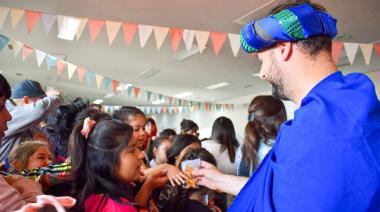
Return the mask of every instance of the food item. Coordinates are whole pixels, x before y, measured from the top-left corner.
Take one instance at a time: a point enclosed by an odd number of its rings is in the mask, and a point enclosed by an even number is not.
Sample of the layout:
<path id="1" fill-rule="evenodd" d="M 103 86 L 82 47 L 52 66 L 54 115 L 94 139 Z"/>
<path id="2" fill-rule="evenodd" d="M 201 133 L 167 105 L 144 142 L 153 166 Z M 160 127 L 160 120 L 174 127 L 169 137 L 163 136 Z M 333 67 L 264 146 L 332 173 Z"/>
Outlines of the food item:
<path id="1" fill-rule="evenodd" d="M 188 177 L 188 179 L 186 179 L 186 183 L 185 187 L 186 189 L 193 188 L 195 189 L 199 187 L 196 184 L 196 180 L 192 173 L 194 171 L 199 169 L 200 165 L 200 159 L 196 159 L 194 160 L 187 160 L 182 162 L 181 165 L 182 170 Z"/>

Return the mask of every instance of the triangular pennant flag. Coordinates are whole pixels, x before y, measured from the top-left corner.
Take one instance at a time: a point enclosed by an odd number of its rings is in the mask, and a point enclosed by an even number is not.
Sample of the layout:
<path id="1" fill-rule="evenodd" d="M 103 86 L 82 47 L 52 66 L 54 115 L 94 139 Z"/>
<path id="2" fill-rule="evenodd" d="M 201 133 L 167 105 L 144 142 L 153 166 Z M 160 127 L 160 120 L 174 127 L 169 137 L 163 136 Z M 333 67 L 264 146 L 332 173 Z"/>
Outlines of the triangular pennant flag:
<path id="1" fill-rule="evenodd" d="M 191 30 L 185 29 L 183 32 L 183 38 L 187 51 L 190 51 L 191 50 L 194 38 L 195 35 L 193 30 Z"/>
<path id="2" fill-rule="evenodd" d="M 343 48 L 343 43 L 341 42 L 333 41 L 332 44 L 332 53 L 333 61 L 337 64 L 338 64 L 341 52 L 342 46 Z"/>
<path id="3" fill-rule="evenodd" d="M 141 48 L 143 48 L 151 35 L 153 30 L 153 26 L 145 25 L 138 25 L 139 31 L 139 35 Z"/>
<path id="4" fill-rule="evenodd" d="M 56 66 L 56 64 L 57 58 L 53 56 L 49 55 L 48 56 L 47 54 L 46 59 L 47 70 L 51 70 L 52 68 Z"/>
<path id="5" fill-rule="evenodd" d="M 63 71 L 65 66 L 65 62 L 61 60 L 57 60 L 57 65 L 56 63 L 57 69 L 57 74 L 60 75 Z"/>
<path id="6" fill-rule="evenodd" d="M 163 97 L 163 95 L 162 94 L 158 94 L 158 99 L 161 101 Z"/>
<path id="7" fill-rule="evenodd" d="M 157 107 L 157 112 L 159 115 L 162 111 L 162 107 Z"/>
<path id="8" fill-rule="evenodd" d="M 97 87 L 99 89 L 101 86 L 102 82 L 104 78 L 102 75 L 97 74 L 95 75 Z"/>
<path id="9" fill-rule="evenodd" d="M 58 15 L 57 19 L 58 21 L 58 38 L 68 40 L 73 40 L 79 28 L 81 23 L 81 19 L 74 17 L 68 16 L 64 16 Z"/>
<path id="10" fill-rule="evenodd" d="M 380 58 L 380 44 L 374 44 L 374 48 L 379 58 Z"/>
<path id="11" fill-rule="evenodd" d="M 129 86 L 127 89 L 128 96 L 131 96 L 132 92 L 134 87 L 133 86 Z"/>
<path id="12" fill-rule="evenodd" d="M 41 12 L 33 11 L 29 11 L 27 10 L 25 14 L 26 16 L 27 28 L 27 32 L 30 33 L 40 17 L 42 13 Z"/>
<path id="13" fill-rule="evenodd" d="M 73 64 L 69 63 L 67 63 L 68 77 L 70 81 L 72 77 L 77 68 L 77 66 Z"/>
<path id="14" fill-rule="evenodd" d="M 219 55 L 219 54 L 224 43 L 227 36 L 227 33 L 221 32 L 211 32 L 210 34 L 211 40 L 213 44 L 213 46 L 214 52 L 216 56 Z"/>
<path id="15" fill-rule="evenodd" d="M 238 53 L 240 49 L 240 36 L 238 34 L 234 34 L 230 33 L 228 35 L 230 44 L 231 46 L 232 51 L 234 56 L 237 57 Z"/>
<path id="16" fill-rule="evenodd" d="M 175 53 L 176 52 L 182 39 L 183 35 L 183 29 L 173 28 L 171 29 L 170 30 L 171 43 L 172 49 Z"/>
<path id="17" fill-rule="evenodd" d="M 91 71 L 87 71 L 86 79 L 88 87 L 89 85 L 90 87 L 95 78 L 95 73 Z"/>
<path id="18" fill-rule="evenodd" d="M 149 114 L 151 113 L 151 107 L 146 107 L 146 113 Z"/>
<path id="19" fill-rule="evenodd" d="M 173 97 L 168 97 L 169 103 L 170 104 L 172 104 L 173 100 Z"/>
<path id="20" fill-rule="evenodd" d="M 112 80 L 110 78 L 106 77 L 103 79 L 104 88 L 107 89 L 110 87 Z"/>
<path id="21" fill-rule="evenodd" d="M 88 20 L 87 18 L 80 18 L 80 24 L 75 36 L 77 41 L 78 40 L 79 40 L 87 24 Z"/>
<path id="22" fill-rule="evenodd" d="M 30 55 L 31 54 L 34 52 L 34 49 L 28 46 L 24 45 L 23 48 L 23 61 L 25 61 Z"/>
<path id="23" fill-rule="evenodd" d="M 133 91 L 134 91 L 135 98 L 137 98 L 140 91 L 140 88 L 136 87 L 135 86 Z"/>
<path id="24" fill-rule="evenodd" d="M 90 36 L 91 41 L 95 41 L 104 25 L 105 22 L 100 20 L 95 20 L 89 19 L 88 21 Z"/>
<path id="25" fill-rule="evenodd" d="M 146 92 L 147 100 L 150 102 L 152 94 L 152 92 L 150 91 L 148 91 Z"/>
<path id="26" fill-rule="evenodd" d="M 370 60 L 372 55 L 373 44 L 360 44 L 360 47 L 362 51 L 362 53 L 364 57 L 366 65 L 369 65 L 370 64 Z"/>
<path id="27" fill-rule="evenodd" d="M 77 69 L 78 76 L 79 82 L 82 82 L 83 81 L 86 74 L 87 70 L 83 68 L 78 66 Z"/>
<path id="28" fill-rule="evenodd" d="M 204 103 L 204 107 L 207 112 L 209 109 L 209 103 Z"/>
<path id="29" fill-rule="evenodd" d="M 159 50 L 161 47 L 169 31 L 169 28 L 163 27 L 159 27 L 155 26 L 153 29 L 154 30 L 154 34 L 156 41 L 157 50 Z"/>
<path id="30" fill-rule="evenodd" d="M 178 99 L 178 105 L 181 106 L 182 106 L 182 100 L 180 99 Z"/>
<path id="31" fill-rule="evenodd" d="M 345 48 L 347 55 L 348 58 L 351 65 L 353 64 L 355 58 L 359 45 L 358 43 L 344 43 Z"/>
<path id="32" fill-rule="evenodd" d="M 0 8 L 0 30 L 1 30 L 4 24 L 6 18 L 9 12 L 9 8 L 1 7 Z"/>
<path id="33" fill-rule="evenodd" d="M 202 53 L 205 48 L 206 45 L 209 37 L 210 33 L 209 31 L 194 31 L 198 46 L 200 53 Z"/>
<path id="34" fill-rule="evenodd" d="M 9 40 L 9 38 L 1 34 L 0 35 L 0 51 L 8 44 Z"/>
<path id="35" fill-rule="evenodd" d="M 14 56 L 15 57 L 17 56 L 23 46 L 23 43 L 20 42 L 15 40 L 12 40 L 11 43 L 13 48 Z"/>
<path id="36" fill-rule="evenodd" d="M 119 31 L 122 23 L 120 22 L 106 21 L 106 28 L 109 44 L 110 46 L 112 43 Z"/>
<path id="37" fill-rule="evenodd" d="M 55 15 L 47 14 L 43 13 L 45 14 L 42 14 L 42 21 L 45 33 L 47 34 L 49 33 L 57 18 L 57 16 Z"/>
<path id="38" fill-rule="evenodd" d="M 183 113 L 184 109 L 185 108 L 181 106 L 179 107 L 178 108 L 180 113 Z"/>
<path id="39" fill-rule="evenodd" d="M 174 113 L 178 113 L 179 110 L 178 107 L 174 107 Z"/>
<path id="40" fill-rule="evenodd" d="M 113 90 L 116 95 L 117 92 L 117 88 L 119 85 L 119 81 L 115 80 L 112 80 L 112 84 Z"/>
<path id="41" fill-rule="evenodd" d="M 11 24 L 12 28 L 15 28 L 19 22 L 22 16 L 24 15 L 25 11 L 26 10 L 16 9 L 10 9 Z"/>
<path id="42" fill-rule="evenodd" d="M 133 23 L 123 23 L 124 40 L 125 40 L 126 45 L 129 45 L 132 41 L 137 30 L 137 24 Z"/>

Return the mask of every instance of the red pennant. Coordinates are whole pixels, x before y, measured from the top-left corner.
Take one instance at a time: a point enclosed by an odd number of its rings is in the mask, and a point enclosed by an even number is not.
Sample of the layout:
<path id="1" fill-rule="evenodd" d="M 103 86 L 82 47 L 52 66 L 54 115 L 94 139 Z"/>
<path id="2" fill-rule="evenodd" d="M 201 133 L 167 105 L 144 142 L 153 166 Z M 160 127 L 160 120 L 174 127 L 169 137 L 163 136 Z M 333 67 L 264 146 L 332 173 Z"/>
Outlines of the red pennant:
<path id="1" fill-rule="evenodd" d="M 380 58 L 380 44 L 375 44 L 373 45 L 376 52 L 379 58 Z"/>
<path id="2" fill-rule="evenodd" d="M 166 113 L 168 110 L 169 109 L 165 106 L 162 108 L 162 112 Z"/>
<path id="3" fill-rule="evenodd" d="M 169 32 L 170 32 L 171 42 L 172 49 L 175 53 L 176 52 L 182 39 L 183 31 L 183 29 L 175 28 L 171 28 Z"/>
<path id="4" fill-rule="evenodd" d="M 23 61 L 25 61 L 30 55 L 31 54 L 34 52 L 34 49 L 28 46 L 24 45 L 23 48 Z"/>
<path id="5" fill-rule="evenodd" d="M 40 12 L 32 11 L 28 11 L 27 9 L 26 14 L 27 30 L 28 33 L 31 33 L 32 30 L 35 25 L 40 17 L 42 13 Z"/>
<path id="6" fill-rule="evenodd" d="M 204 103 L 205 109 L 207 112 L 209 109 L 209 103 Z"/>
<path id="7" fill-rule="evenodd" d="M 93 20 L 89 19 L 88 22 L 90 34 L 91 41 L 95 41 L 104 25 L 105 22 L 103 21 L 97 20 Z"/>
<path id="8" fill-rule="evenodd" d="M 133 91 L 134 91 L 135 98 L 137 98 L 140 91 L 140 88 L 134 87 Z"/>
<path id="9" fill-rule="evenodd" d="M 172 105 L 173 97 L 168 97 L 169 103 L 170 105 L 171 103 Z"/>
<path id="10" fill-rule="evenodd" d="M 84 78 L 87 71 L 83 68 L 81 67 L 77 67 L 77 70 L 79 81 L 82 82 Z"/>
<path id="11" fill-rule="evenodd" d="M 333 41 L 332 44 L 332 53 L 333 61 L 337 64 L 338 64 L 341 52 L 343 45 L 343 44 L 344 43 L 340 42 Z"/>
<path id="12" fill-rule="evenodd" d="M 61 60 L 57 60 L 56 64 L 57 68 L 57 74 L 59 75 L 63 72 L 65 65 L 65 63 Z"/>
<path id="13" fill-rule="evenodd" d="M 123 25 L 124 39 L 127 46 L 131 43 L 134 37 L 138 27 L 137 24 L 133 23 L 123 23 Z"/>
<path id="14" fill-rule="evenodd" d="M 221 32 L 211 32 L 210 34 L 211 40 L 213 44 L 214 52 L 216 56 L 219 55 L 219 54 L 224 43 L 227 36 L 227 33 Z"/>
<path id="15" fill-rule="evenodd" d="M 119 85 L 119 81 L 115 80 L 112 80 L 112 84 L 115 95 L 117 93 L 117 89 Z"/>

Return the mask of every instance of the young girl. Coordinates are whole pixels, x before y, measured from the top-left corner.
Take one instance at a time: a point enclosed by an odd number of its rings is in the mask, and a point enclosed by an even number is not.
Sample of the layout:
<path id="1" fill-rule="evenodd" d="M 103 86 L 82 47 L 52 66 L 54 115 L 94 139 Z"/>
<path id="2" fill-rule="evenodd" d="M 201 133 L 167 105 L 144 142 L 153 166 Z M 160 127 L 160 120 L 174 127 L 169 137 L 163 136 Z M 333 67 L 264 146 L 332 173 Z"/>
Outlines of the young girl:
<path id="1" fill-rule="evenodd" d="M 47 167 L 52 161 L 52 154 L 49 149 L 47 142 L 39 141 L 26 141 L 16 146 L 16 148 L 11 152 L 8 160 L 10 167 L 9 166 L 10 171 L 29 170 L 42 167 Z"/>
<path id="2" fill-rule="evenodd" d="M 172 145 L 168 151 L 167 150 L 168 163 L 174 165 L 178 167 L 181 160 L 187 149 L 192 148 L 201 148 L 201 142 L 198 137 L 195 136 L 190 134 L 181 134 L 174 137 L 174 140 Z"/>
<path id="3" fill-rule="evenodd" d="M 163 164 L 167 162 L 167 151 L 170 147 L 172 143 L 172 142 L 169 138 L 165 137 L 157 137 L 159 138 L 155 139 L 152 145 L 153 147 L 153 158 L 150 162 L 150 167 L 155 167 L 158 165 Z"/>
<path id="4" fill-rule="evenodd" d="M 136 211 L 134 195 L 133 196 L 132 182 L 136 180 L 140 177 L 140 170 L 142 155 L 140 151 L 136 148 L 136 141 L 132 137 L 132 128 L 126 124 L 115 120 L 105 120 L 98 123 L 88 118 L 81 124 L 75 126 L 71 136 L 70 147 L 70 153 L 72 157 L 72 166 L 74 185 L 74 189 L 77 193 L 78 206 L 77 210 L 94 211 Z"/>

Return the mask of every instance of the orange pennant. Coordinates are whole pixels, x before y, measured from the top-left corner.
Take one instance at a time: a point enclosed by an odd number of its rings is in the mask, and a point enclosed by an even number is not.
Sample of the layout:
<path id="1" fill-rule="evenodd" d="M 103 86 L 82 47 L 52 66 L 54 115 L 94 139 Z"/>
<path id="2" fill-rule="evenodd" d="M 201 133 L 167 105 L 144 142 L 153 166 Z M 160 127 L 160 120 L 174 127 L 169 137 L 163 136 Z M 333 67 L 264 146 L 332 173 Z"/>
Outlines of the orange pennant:
<path id="1" fill-rule="evenodd" d="M 209 103 L 204 103 L 205 110 L 208 111 L 209 109 Z"/>
<path id="2" fill-rule="evenodd" d="M 87 71 L 83 68 L 81 67 L 77 67 L 77 70 L 79 81 L 82 82 L 84 78 Z"/>
<path id="3" fill-rule="evenodd" d="M 120 82 L 116 80 L 112 80 L 112 84 L 115 95 L 117 93 L 117 89 L 119 85 Z"/>
<path id="4" fill-rule="evenodd" d="M 165 106 L 162 108 L 162 112 L 166 113 L 168 110 L 169 109 Z"/>
<path id="5" fill-rule="evenodd" d="M 332 44 L 332 56 L 335 63 L 337 64 L 339 61 L 340 56 L 343 45 L 343 43 L 341 42 L 333 41 Z"/>
<path id="6" fill-rule="evenodd" d="M 168 97 L 169 103 L 170 105 L 171 103 L 172 105 L 173 97 Z"/>
<path id="7" fill-rule="evenodd" d="M 380 44 L 374 44 L 374 48 L 379 58 L 380 58 Z"/>
<path id="8" fill-rule="evenodd" d="M 31 54 L 34 52 L 34 49 L 28 46 L 24 45 L 23 48 L 23 61 L 25 61 L 30 55 Z"/>
<path id="9" fill-rule="evenodd" d="M 140 91 L 140 88 L 136 87 L 135 86 L 133 90 L 134 92 L 135 98 L 137 98 Z"/>
<path id="10" fill-rule="evenodd" d="M 27 30 L 28 33 L 31 33 L 32 30 L 35 25 L 42 14 L 41 12 L 31 11 L 26 11 Z"/>
<path id="11" fill-rule="evenodd" d="M 133 23 L 123 23 L 123 25 L 124 39 L 127 46 L 131 43 L 134 37 L 138 27 L 137 24 Z"/>
<path id="12" fill-rule="evenodd" d="M 93 20 L 89 19 L 88 22 L 90 34 L 91 41 L 95 41 L 104 25 L 105 22 L 103 21 L 97 20 Z"/>
<path id="13" fill-rule="evenodd" d="M 57 68 L 57 74 L 60 75 L 63 71 L 65 66 L 65 62 L 61 60 L 57 60 L 56 64 Z"/>
<path id="14" fill-rule="evenodd" d="M 216 56 L 219 55 L 219 54 L 224 43 L 227 36 L 227 33 L 221 32 L 211 32 L 210 34 L 211 40 L 213 44 L 214 50 L 214 52 Z"/>
<path id="15" fill-rule="evenodd" d="M 172 49 L 175 53 L 176 52 L 182 39 L 183 29 L 175 28 L 171 28 L 169 32 L 170 32 L 171 42 Z"/>

